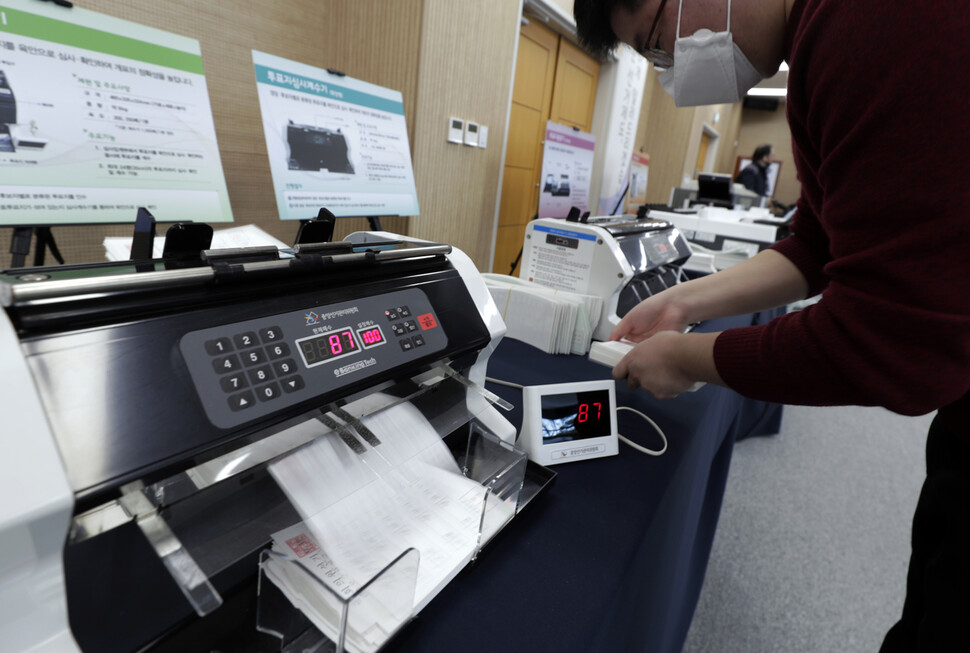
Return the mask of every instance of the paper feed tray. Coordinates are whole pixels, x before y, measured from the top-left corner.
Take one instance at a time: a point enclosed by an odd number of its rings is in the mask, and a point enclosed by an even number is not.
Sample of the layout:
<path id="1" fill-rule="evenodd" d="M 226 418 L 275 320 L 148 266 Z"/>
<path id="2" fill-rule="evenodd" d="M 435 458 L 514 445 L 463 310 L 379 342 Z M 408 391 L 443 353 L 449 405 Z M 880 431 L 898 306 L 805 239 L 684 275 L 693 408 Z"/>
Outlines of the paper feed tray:
<path id="1" fill-rule="evenodd" d="M 160 593 L 150 613 L 161 623 L 210 613 L 222 604 L 221 587 L 226 587 L 251 564 L 261 566 L 258 628 L 282 645 L 301 637 L 326 637 L 335 643 L 349 632 L 348 650 L 375 650 L 443 587 L 514 514 L 525 477 L 526 455 L 495 436 L 486 426 L 492 404 L 470 400 L 468 381 L 448 368 L 440 368 L 345 404 L 311 411 L 295 422 L 238 450 L 149 485 L 130 485 L 119 500 L 75 517 L 65 554 L 70 582 L 67 590 L 84 596 L 84 609 L 71 613 L 76 637 L 95 650 L 101 648 L 99 628 L 121 603 L 138 600 L 139 588 L 117 588 L 112 596 L 91 595 L 101 571 L 91 555 L 98 538 L 112 538 L 119 546 L 99 547 L 102 557 L 110 548 L 113 564 L 145 568 L 146 546 L 134 547 L 133 557 L 118 549 L 135 540 L 130 531 L 139 529 L 187 601 L 174 601 L 171 590 Z M 383 542 L 386 561 L 377 556 L 367 564 L 357 563 L 354 571 L 374 569 L 374 573 L 351 586 L 327 584 L 330 578 L 313 574 L 320 556 L 305 559 L 296 552 L 305 552 L 320 523 L 339 532 L 341 520 L 365 530 L 373 548 L 376 526 L 365 519 L 380 503 L 421 513 L 428 505 L 418 499 L 436 490 L 435 505 L 448 507 L 450 518 L 413 527 L 412 538 L 402 537 L 404 523 L 397 523 L 396 537 Z M 306 609 L 309 616 L 297 615 L 279 595 L 293 599 L 294 589 L 267 588 L 270 578 L 286 577 L 329 609 Z M 292 475 L 292 469 L 320 459 L 320 450 L 327 450 L 340 467 L 312 466 L 327 492 L 310 493 L 308 480 Z M 418 545 L 388 553 L 396 540 L 435 544 L 436 567 L 427 579 Z M 285 554 L 280 541 L 272 553 L 265 548 L 274 535 L 295 528 L 307 536 Z M 401 444 L 402 432 L 387 436 L 388 427 L 406 422 L 420 431 L 413 448 Z M 354 531 L 345 530 L 340 551 L 329 558 L 328 572 L 348 550 L 354 550 Z M 383 612 L 374 630 L 359 623 L 377 604 Z M 446 526 L 454 528 L 435 543 L 428 536 Z M 345 613 L 354 618 L 327 622 L 321 616 Z M 432 564 L 430 550 L 425 550 L 427 568 Z M 308 636 L 311 626 L 322 633 Z M 123 633 L 111 633 L 113 643 Z M 444 490 L 458 493 L 449 499 Z"/>

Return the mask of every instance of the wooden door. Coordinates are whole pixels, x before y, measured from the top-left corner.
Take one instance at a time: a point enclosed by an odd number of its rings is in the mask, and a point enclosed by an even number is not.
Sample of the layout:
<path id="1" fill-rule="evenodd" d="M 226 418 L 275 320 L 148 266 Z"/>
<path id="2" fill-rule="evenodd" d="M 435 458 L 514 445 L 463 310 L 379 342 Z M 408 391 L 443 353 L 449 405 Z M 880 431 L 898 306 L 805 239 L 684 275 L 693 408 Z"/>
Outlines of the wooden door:
<path id="1" fill-rule="evenodd" d="M 574 127 L 586 132 L 591 131 L 600 64 L 588 56 L 582 50 L 565 39 L 561 39 L 550 115 L 549 119 L 558 123 Z"/>
<path id="2" fill-rule="evenodd" d="M 700 172 L 704 172 L 708 151 L 711 141 L 711 136 L 706 131 L 702 131 L 695 168 L 695 178 Z"/>
<path id="3" fill-rule="evenodd" d="M 526 225 L 537 212 L 544 137 L 547 120 L 553 120 L 590 132 L 598 78 L 599 64 L 575 46 L 548 28 L 534 20 L 521 27 L 513 91 L 494 260 L 491 270 L 503 274 L 512 274 L 511 265 L 521 250 Z"/>

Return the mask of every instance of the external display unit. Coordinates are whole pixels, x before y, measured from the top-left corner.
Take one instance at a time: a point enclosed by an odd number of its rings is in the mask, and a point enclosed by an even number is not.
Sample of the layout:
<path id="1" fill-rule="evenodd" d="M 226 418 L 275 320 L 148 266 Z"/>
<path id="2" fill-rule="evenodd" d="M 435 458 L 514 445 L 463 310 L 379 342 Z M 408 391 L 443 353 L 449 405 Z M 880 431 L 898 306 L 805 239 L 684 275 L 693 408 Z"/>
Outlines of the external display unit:
<path id="1" fill-rule="evenodd" d="M 618 454 L 615 385 L 614 380 L 529 386 L 523 388 L 523 423 L 519 443 L 533 461 L 545 465 L 550 465 Z"/>

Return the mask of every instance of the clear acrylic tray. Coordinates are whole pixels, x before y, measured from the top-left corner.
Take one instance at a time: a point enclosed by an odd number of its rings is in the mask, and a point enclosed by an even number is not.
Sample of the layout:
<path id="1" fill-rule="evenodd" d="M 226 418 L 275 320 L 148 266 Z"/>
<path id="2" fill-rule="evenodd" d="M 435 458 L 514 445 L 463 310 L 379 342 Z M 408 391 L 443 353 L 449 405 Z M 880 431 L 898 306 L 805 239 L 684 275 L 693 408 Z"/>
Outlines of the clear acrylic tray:
<path id="1" fill-rule="evenodd" d="M 295 646 L 361 653 L 377 651 L 478 554 L 481 548 L 514 516 L 526 473 L 526 454 L 496 437 L 474 420 L 467 424 L 466 444 L 447 464 L 440 460 L 441 448 L 430 447 L 371 474 L 365 481 L 351 484 L 345 494 L 318 501 L 323 506 L 312 515 L 301 509 L 304 521 L 276 536 L 274 550 L 263 553 L 261 565 L 258 630 L 277 636 L 283 652 Z M 357 461 L 350 466 L 385 466 L 389 461 Z M 354 478 L 367 477 L 370 472 L 356 468 Z M 291 497 L 297 505 L 305 505 L 305 497 Z M 326 447 L 325 441 L 307 446 Z"/>

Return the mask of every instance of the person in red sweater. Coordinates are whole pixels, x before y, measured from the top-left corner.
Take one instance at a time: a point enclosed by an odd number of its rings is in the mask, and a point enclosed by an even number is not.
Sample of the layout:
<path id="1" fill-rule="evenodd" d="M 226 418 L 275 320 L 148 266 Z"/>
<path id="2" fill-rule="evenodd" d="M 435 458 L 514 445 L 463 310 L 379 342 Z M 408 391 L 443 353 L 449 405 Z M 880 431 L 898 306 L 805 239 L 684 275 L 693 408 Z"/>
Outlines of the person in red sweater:
<path id="1" fill-rule="evenodd" d="M 613 376 L 662 398 L 673 397 L 700 381 L 723 385 L 751 398 L 788 404 L 882 406 L 906 416 L 937 411 L 927 440 L 927 476 L 913 521 L 913 547 L 902 619 L 887 634 L 882 651 L 947 650 L 965 639 L 963 620 L 970 608 L 970 474 L 970 188 L 970 97 L 957 81 L 970 79 L 970 11 L 957 0 L 912 0 L 890 3 L 872 0 L 575 0 L 574 12 L 581 41 L 593 54 L 604 55 L 622 41 L 665 70 L 658 79 L 679 106 L 739 101 L 755 82 L 776 72 L 783 59 L 790 65 L 786 107 L 801 190 L 790 236 L 743 263 L 672 288 L 642 302 L 623 318 L 610 337 L 639 342 L 613 370 Z M 762 325 L 711 333 L 683 333 L 689 323 L 775 307 L 820 294 L 820 302 Z"/>

